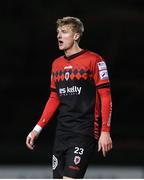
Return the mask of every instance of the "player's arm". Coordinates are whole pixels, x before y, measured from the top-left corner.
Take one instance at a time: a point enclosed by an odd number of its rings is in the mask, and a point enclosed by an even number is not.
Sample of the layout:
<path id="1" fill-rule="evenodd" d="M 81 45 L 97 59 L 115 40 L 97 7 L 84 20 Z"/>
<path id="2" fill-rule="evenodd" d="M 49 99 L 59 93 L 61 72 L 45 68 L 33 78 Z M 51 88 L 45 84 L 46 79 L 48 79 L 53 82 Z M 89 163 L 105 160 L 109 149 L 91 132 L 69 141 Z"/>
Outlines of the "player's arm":
<path id="1" fill-rule="evenodd" d="M 107 66 L 105 61 L 99 56 L 98 56 L 95 61 L 95 63 L 93 67 L 94 77 L 95 82 L 98 95 L 100 99 L 100 110 L 102 122 L 102 127 L 100 137 L 98 143 L 98 151 L 102 150 L 104 156 L 105 156 L 107 151 L 109 151 L 112 147 L 112 141 L 110 135 L 110 122 L 112 110 L 112 103 L 110 87 L 110 83 L 109 79 Z"/>
<path id="2" fill-rule="evenodd" d="M 106 156 L 106 152 L 107 152 L 112 149 L 112 141 L 110 135 L 110 125 L 111 119 L 112 107 L 112 103 L 110 87 L 105 87 L 101 88 L 98 88 L 97 92 L 100 98 L 101 104 L 101 113 L 102 123 L 101 132 L 98 144 L 98 150 L 99 152 L 102 148 L 103 155 Z"/>
<path id="3" fill-rule="evenodd" d="M 34 142 L 37 138 L 44 127 L 47 125 L 51 118 L 53 116 L 57 109 L 60 103 L 59 98 L 56 92 L 55 91 L 51 91 L 50 96 L 46 104 L 43 112 L 40 119 L 36 125 L 33 129 L 29 134 L 26 139 L 26 144 L 28 148 L 32 150 L 34 147 Z"/>

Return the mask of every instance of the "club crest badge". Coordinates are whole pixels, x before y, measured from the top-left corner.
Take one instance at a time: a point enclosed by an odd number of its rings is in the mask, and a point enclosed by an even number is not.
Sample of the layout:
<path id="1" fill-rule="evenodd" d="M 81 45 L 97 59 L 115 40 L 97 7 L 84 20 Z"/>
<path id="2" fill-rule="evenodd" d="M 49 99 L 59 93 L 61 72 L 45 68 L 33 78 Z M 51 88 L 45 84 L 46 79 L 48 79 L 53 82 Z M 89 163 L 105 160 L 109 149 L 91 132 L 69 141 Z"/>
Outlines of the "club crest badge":
<path id="1" fill-rule="evenodd" d="M 69 72 L 66 72 L 65 75 L 65 80 L 67 81 L 68 80 L 70 75 Z"/>
<path id="2" fill-rule="evenodd" d="M 81 157 L 80 156 L 76 156 L 75 155 L 74 160 L 75 165 L 79 164 L 81 159 Z"/>

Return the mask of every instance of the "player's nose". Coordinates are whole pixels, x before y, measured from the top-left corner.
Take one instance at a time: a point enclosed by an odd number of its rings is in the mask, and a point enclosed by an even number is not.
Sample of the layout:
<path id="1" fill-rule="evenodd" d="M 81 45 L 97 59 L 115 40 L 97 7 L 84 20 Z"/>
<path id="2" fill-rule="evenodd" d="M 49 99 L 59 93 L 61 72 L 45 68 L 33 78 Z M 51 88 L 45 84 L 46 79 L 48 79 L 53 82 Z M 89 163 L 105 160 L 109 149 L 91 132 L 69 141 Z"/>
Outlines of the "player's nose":
<path id="1" fill-rule="evenodd" d="M 57 33 L 57 37 L 59 40 L 62 36 L 60 32 Z"/>

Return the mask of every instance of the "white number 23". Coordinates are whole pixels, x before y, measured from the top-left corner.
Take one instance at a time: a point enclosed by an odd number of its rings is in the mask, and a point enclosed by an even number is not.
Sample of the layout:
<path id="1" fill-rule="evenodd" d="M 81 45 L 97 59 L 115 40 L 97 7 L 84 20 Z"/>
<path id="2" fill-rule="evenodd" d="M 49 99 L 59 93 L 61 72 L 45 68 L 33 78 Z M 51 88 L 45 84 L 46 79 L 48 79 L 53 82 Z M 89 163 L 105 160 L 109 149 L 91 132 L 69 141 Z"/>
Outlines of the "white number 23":
<path id="1" fill-rule="evenodd" d="M 74 153 L 77 154 L 82 155 L 84 151 L 84 149 L 83 148 L 75 147 L 75 149 Z"/>

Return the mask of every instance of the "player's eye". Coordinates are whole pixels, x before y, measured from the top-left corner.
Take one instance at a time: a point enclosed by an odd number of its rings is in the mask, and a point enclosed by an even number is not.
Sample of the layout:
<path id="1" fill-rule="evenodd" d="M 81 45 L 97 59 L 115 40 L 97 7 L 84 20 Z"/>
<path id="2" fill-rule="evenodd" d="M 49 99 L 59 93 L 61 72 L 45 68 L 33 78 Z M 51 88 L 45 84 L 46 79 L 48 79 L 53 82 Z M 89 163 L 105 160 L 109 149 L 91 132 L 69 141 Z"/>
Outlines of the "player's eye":
<path id="1" fill-rule="evenodd" d="M 62 30 L 62 33 L 67 33 L 67 30 Z"/>

